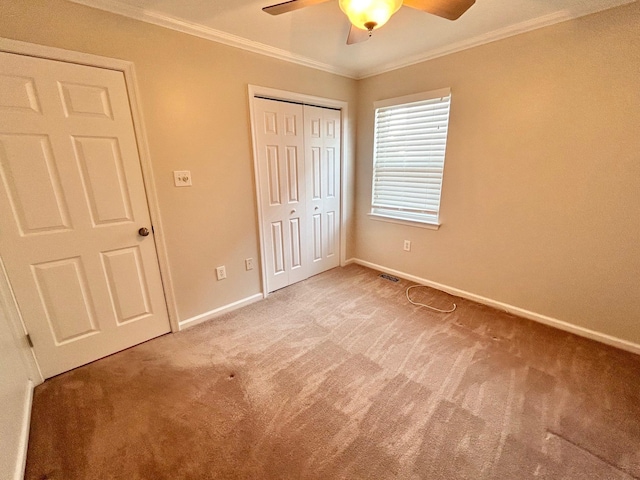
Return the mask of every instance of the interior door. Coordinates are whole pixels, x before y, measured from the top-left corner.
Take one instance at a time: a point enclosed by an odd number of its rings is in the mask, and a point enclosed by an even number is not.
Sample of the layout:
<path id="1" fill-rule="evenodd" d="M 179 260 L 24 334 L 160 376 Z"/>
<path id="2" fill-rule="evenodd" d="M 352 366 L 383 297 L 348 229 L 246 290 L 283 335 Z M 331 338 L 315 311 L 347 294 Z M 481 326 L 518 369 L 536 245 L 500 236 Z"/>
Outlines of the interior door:
<path id="1" fill-rule="evenodd" d="M 306 186 L 307 196 L 307 217 L 309 221 L 309 274 L 314 275 L 335 267 L 339 266 L 340 224 L 340 202 L 341 112 L 338 110 L 304 105 Z"/>
<path id="2" fill-rule="evenodd" d="M 268 291 L 271 292 L 307 278 L 309 274 L 307 258 L 308 254 L 305 238 L 307 233 L 305 177 L 303 105 L 254 98 L 254 130 L 256 145 L 261 206 L 263 219 L 264 249 Z"/>
<path id="3" fill-rule="evenodd" d="M 0 253 L 22 316 L 33 342 L 35 353 L 44 376 L 49 377 L 170 331 L 124 76 L 121 72 L 0 52 Z M 138 233 L 142 227 L 152 232 L 147 237 Z"/>

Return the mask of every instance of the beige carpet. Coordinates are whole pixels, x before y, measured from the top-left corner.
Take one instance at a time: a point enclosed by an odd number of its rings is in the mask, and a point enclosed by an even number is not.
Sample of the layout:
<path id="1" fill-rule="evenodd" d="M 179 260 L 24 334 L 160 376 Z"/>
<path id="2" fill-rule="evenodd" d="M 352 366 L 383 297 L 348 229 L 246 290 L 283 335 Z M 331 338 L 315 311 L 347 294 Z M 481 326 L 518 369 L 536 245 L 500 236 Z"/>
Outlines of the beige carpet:
<path id="1" fill-rule="evenodd" d="M 272 294 L 268 299 L 178 334 L 167 335 L 57 377 L 36 388 L 26 473 L 26 479 L 528 479 L 626 479 L 640 477 L 640 357 L 461 299 L 454 314 L 437 314 L 408 304 L 403 294 L 408 282 L 393 283 L 378 277 L 376 272 L 356 265 L 333 270 Z M 452 297 L 433 290 L 415 296 L 444 308 L 449 307 Z"/>

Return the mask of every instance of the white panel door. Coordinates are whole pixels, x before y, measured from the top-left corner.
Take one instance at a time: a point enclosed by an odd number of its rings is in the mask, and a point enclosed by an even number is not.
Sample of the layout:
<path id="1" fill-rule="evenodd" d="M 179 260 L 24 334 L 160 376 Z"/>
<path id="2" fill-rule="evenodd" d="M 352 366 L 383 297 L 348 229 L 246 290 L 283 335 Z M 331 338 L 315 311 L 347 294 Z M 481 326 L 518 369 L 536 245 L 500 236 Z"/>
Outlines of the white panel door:
<path id="1" fill-rule="evenodd" d="M 260 191 L 260 200 L 263 220 L 264 261 L 266 269 L 268 291 L 271 292 L 302 280 L 309 276 L 307 247 L 305 238 L 307 234 L 305 178 L 303 120 L 303 109 L 301 105 L 254 98 L 254 130 L 256 145 Z"/>
<path id="2" fill-rule="evenodd" d="M 305 134 L 305 155 L 307 198 L 307 217 L 309 221 L 309 274 L 314 275 L 335 267 L 339 266 L 340 226 L 340 213 L 341 111 L 305 105 L 304 110 Z"/>
<path id="3" fill-rule="evenodd" d="M 45 377 L 50 377 L 170 331 L 153 236 L 138 235 L 140 227 L 152 230 L 124 77 L 120 72 L 0 52 L 0 251 L 22 316 L 33 341 L 35 354 Z"/>

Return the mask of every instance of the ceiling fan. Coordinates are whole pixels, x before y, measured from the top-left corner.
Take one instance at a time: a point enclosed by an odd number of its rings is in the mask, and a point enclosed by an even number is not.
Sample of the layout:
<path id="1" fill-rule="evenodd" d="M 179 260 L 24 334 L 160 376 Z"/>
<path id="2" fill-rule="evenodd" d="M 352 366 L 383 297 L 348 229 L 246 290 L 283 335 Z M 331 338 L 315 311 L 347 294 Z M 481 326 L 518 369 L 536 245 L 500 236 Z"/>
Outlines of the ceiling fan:
<path id="1" fill-rule="evenodd" d="M 474 4 L 476 0 L 339 0 L 340 7 L 350 20 L 351 26 L 347 40 L 347 44 L 353 44 L 367 40 L 371 35 L 372 31 L 384 25 L 393 14 L 403 5 L 412 8 L 423 11 L 450 20 L 456 20 Z M 325 2 L 330 0 L 291 0 L 265 7 L 261 10 L 272 15 L 278 15 L 306 7 Z"/>

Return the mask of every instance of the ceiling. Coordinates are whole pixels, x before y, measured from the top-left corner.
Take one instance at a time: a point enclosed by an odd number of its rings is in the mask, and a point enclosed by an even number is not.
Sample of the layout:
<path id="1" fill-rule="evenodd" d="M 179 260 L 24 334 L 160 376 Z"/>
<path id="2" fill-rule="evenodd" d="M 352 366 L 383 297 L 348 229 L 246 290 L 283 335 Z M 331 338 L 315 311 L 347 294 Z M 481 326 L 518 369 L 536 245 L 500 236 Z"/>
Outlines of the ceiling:
<path id="1" fill-rule="evenodd" d="M 479 0 L 459 19 L 453 22 L 404 6 L 366 42 L 352 45 L 345 45 L 350 24 L 335 0 L 276 16 L 263 13 L 261 8 L 283 0 L 71 0 L 80 3 L 238 47 L 354 78 L 362 78 L 538 28 L 635 1 L 631 0 Z"/>

